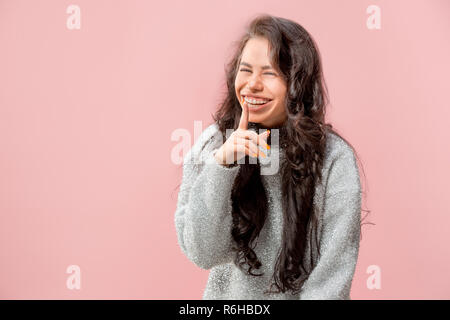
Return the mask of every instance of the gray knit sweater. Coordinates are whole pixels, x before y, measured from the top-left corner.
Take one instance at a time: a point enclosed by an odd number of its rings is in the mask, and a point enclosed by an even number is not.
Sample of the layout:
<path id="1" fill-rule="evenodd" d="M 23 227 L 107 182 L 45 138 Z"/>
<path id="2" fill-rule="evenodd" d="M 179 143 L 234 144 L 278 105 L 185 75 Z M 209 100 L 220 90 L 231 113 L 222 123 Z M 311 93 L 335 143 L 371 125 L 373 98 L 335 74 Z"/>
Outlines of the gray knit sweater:
<path id="1" fill-rule="evenodd" d="M 175 216 L 175 225 L 179 245 L 187 258 L 199 267 L 211 271 L 203 295 L 203 299 L 288 299 L 292 300 L 317 299 L 350 299 L 350 290 L 358 256 L 360 235 L 361 189 L 357 164 L 351 147 L 335 134 L 328 133 L 325 160 L 322 172 L 323 181 L 316 186 L 314 202 L 319 208 L 320 216 L 318 228 L 318 234 L 321 256 L 317 257 L 314 243 L 312 253 L 308 236 L 304 261 L 310 273 L 304 284 L 300 293 L 294 295 L 289 292 L 264 294 L 264 290 L 269 288 L 281 244 L 283 223 L 280 170 L 276 174 L 260 175 L 268 196 L 269 208 L 267 219 L 260 233 L 257 244 L 254 250 L 263 266 L 254 273 L 265 273 L 260 277 L 250 276 L 233 264 L 233 260 L 231 228 L 232 224 L 231 205 L 231 189 L 240 167 L 225 167 L 215 162 L 214 153 L 223 143 L 217 124 L 213 123 L 205 129 L 184 158 L 182 182 L 180 188 Z M 272 145 L 271 149 L 266 151 L 269 157 L 272 152 L 278 152 L 283 161 L 281 149 L 278 145 Z M 261 168 L 269 165 L 271 161 L 261 164 Z"/>

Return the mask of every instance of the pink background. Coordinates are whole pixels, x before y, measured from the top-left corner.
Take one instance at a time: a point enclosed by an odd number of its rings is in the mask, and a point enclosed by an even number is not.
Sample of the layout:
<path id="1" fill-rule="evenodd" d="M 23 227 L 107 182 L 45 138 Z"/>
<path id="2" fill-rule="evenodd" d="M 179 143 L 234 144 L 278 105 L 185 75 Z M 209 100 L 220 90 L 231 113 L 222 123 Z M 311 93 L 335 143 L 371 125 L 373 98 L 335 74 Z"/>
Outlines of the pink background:
<path id="1" fill-rule="evenodd" d="M 201 120 L 206 128 L 223 92 L 225 63 L 231 52 L 231 44 L 243 32 L 245 24 L 258 13 L 268 13 L 297 21 L 310 32 L 319 45 L 332 104 L 327 119 L 356 147 L 366 175 L 361 174 L 364 191 L 363 209 L 371 211 L 365 220 L 376 225 L 364 225 L 359 258 L 351 293 L 352 299 L 450 299 L 450 214 L 448 198 L 450 174 L 449 129 L 450 107 L 448 95 L 450 91 L 450 1 L 398 1 L 261 1 L 80 1 L 3 1 L 0 7 L 0 299 L 200 299 L 209 272 L 198 268 L 183 255 L 177 243 L 174 222 L 178 186 L 181 181 L 181 167 L 171 161 L 171 150 L 178 143 L 170 140 L 174 129 L 184 128 L 193 133 L 194 120 Z M 366 8 L 373 3 L 381 7 L 381 30 L 368 30 Z M 71 3 L 81 7 L 81 30 L 68 30 L 66 9 Z M 81 269 L 81 290 L 68 290 L 66 267 L 77 264 Z M 381 271 L 381 289 L 370 290 L 366 285 L 367 267 L 377 264 Z"/>

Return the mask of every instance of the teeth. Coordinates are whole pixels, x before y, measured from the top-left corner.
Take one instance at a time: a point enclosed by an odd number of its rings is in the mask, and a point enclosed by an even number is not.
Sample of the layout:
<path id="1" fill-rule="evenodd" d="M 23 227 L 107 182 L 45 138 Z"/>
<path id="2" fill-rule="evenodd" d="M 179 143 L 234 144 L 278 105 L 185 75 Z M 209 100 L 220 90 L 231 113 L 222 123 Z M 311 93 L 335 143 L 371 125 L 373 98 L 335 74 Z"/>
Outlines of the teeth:
<path id="1" fill-rule="evenodd" d="M 245 97 L 244 96 L 244 100 L 249 103 L 254 104 L 263 104 L 268 102 L 270 100 L 258 100 Z"/>

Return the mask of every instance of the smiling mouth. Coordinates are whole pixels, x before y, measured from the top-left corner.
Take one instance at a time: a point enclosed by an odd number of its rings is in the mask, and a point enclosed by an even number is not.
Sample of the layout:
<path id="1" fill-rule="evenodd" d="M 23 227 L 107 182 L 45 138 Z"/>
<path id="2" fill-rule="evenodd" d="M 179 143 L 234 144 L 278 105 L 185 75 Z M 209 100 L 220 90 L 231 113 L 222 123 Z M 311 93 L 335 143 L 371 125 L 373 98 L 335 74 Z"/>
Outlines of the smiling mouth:
<path id="1" fill-rule="evenodd" d="M 265 107 L 269 104 L 270 104 L 272 100 L 268 100 L 268 101 L 262 104 L 254 104 L 247 102 L 248 107 L 250 111 L 257 111 L 264 108 Z"/>
<path id="2" fill-rule="evenodd" d="M 244 95 L 243 97 L 244 99 L 248 104 L 249 105 L 255 106 L 262 105 L 269 103 L 273 99 L 261 98 L 254 98 L 248 97 Z"/>
<path id="3" fill-rule="evenodd" d="M 249 109 L 249 111 L 257 112 L 263 109 L 269 104 L 271 103 L 272 99 L 256 99 L 250 98 L 244 95 L 243 98 L 246 103 L 247 101 L 247 105 Z"/>

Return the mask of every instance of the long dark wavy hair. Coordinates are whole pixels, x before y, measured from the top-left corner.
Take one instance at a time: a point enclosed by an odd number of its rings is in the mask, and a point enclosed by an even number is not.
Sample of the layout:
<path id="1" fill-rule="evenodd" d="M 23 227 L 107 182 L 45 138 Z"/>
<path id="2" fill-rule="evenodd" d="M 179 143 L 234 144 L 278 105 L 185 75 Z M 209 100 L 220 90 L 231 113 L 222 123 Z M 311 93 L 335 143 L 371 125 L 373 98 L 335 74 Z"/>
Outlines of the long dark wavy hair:
<path id="1" fill-rule="evenodd" d="M 262 14 L 251 21 L 242 37 L 235 44 L 236 48 L 230 62 L 225 67 L 227 92 L 213 118 L 226 141 L 226 129 L 238 129 L 242 108 L 236 96 L 235 81 L 243 50 L 248 40 L 254 37 L 265 37 L 270 43 L 270 59 L 273 66 L 277 66 L 287 84 L 285 111 L 288 119 L 279 129 L 280 144 L 285 156 L 281 168 L 284 229 L 281 249 L 275 266 L 271 288 L 275 285 L 278 290 L 265 292 L 284 292 L 291 290 L 293 294 L 298 293 L 307 277 L 307 272 L 304 266 L 304 258 L 309 223 L 317 230 L 318 214 L 313 201 L 316 183 L 322 181 L 321 172 L 323 165 L 327 132 L 332 132 L 344 140 L 353 150 L 357 154 L 353 146 L 325 121 L 325 108 L 328 103 L 328 90 L 323 79 L 322 66 L 318 49 L 313 39 L 301 25 L 288 19 Z M 234 183 L 231 195 L 233 224 L 231 233 L 234 240 L 236 254 L 234 263 L 241 268 L 247 263 L 247 274 L 254 276 L 262 276 L 251 271 L 260 268 L 261 263 L 254 251 L 255 243 L 267 217 L 268 209 L 268 199 L 260 175 L 260 164 L 250 164 L 246 155 L 246 162 L 242 163 Z M 260 124 L 249 122 L 249 128 L 263 128 Z M 316 247 L 320 257 L 320 250 L 316 233 Z M 271 135 L 266 142 L 271 143 Z"/>

